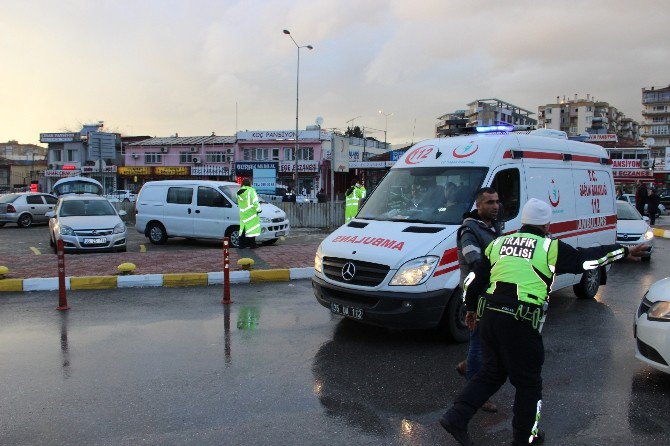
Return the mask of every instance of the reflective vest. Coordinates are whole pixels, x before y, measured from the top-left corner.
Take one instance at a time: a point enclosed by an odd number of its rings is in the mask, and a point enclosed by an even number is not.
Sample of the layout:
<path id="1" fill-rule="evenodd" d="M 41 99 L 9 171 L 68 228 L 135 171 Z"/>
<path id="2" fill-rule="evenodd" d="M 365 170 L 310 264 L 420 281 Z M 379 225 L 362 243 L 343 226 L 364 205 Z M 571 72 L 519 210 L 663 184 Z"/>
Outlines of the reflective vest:
<path id="1" fill-rule="evenodd" d="M 239 235 L 246 231 L 245 235 L 248 237 L 255 237 L 261 235 L 261 230 L 260 219 L 258 215 L 260 208 L 258 197 L 254 188 L 247 186 L 242 186 L 237 195 L 239 209 L 240 223 Z"/>
<path id="2" fill-rule="evenodd" d="M 362 193 L 360 188 L 353 186 L 350 194 L 346 196 L 345 201 L 345 223 L 349 222 L 355 217 L 358 211 L 359 201 L 363 198 Z"/>
<path id="3" fill-rule="evenodd" d="M 360 197 L 361 199 L 365 199 L 367 194 L 367 192 L 366 188 L 362 185 L 361 186 L 359 189 L 360 193 Z"/>
<path id="4" fill-rule="evenodd" d="M 499 283 L 504 283 L 516 285 L 517 298 L 521 302 L 540 306 L 544 304 L 550 291 L 553 281 L 558 251 L 558 241 L 528 233 L 517 233 L 500 237 L 490 243 L 485 252 L 492 266 L 488 294 L 494 293 Z"/>

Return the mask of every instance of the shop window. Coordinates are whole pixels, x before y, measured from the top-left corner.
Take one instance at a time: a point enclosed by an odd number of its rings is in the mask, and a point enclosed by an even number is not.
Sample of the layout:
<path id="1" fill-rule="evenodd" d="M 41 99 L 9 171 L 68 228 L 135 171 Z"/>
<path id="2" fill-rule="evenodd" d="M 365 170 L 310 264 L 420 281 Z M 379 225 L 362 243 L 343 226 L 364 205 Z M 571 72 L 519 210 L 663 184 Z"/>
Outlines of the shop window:
<path id="1" fill-rule="evenodd" d="M 180 157 L 180 163 L 183 164 L 192 164 L 193 160 L 193 153 L 189 152 L 181 152 L 179 153 Z"/>
<path id="2" fill-rule="evenodd" d="M 167 203 L 178 204 L 192 204 L 192 196 L 193 192 L 192 188 L 188 187 L 170 187 L 168 190 L 167 199 Z"/>
<path id="3" fill-rule="evenodd" d="M 502 208 L 502 217 L 503 221 L 510 221 L 517 217 L 520 207 L 520 176 L 518 168 L 509 168 L 501 171 L 497 173 L 491 185 L 497 191 Z"/>
<path id="4" fill-rule="evenodd" d="M 162 162 L 162 154 L 158 152 L 148 152 L 144 154 L 145 158 L 145 164 L 161 164 Z"/>

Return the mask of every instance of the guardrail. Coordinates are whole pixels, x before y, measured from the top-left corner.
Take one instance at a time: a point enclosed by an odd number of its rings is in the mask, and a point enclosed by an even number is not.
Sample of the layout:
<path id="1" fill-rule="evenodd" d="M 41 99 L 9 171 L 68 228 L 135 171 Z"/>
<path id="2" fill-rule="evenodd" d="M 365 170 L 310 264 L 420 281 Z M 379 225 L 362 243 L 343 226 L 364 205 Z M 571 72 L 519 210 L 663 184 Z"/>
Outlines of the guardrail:
<path id="1" fill-rule="evenodd" d="M 344 202 L 340 201 L 332 203 L 303 203 L 279 202 L 271 203 L 286 212 L 292 228 L 335 228 L 341 226 L 344 222 Z M 131 202 L 113 202 L 112 205 L 118 210 L 124 210 L 127 214 L 123 219 L 126 224 L 131 225 L 135 225 L 135 203 Z"/>

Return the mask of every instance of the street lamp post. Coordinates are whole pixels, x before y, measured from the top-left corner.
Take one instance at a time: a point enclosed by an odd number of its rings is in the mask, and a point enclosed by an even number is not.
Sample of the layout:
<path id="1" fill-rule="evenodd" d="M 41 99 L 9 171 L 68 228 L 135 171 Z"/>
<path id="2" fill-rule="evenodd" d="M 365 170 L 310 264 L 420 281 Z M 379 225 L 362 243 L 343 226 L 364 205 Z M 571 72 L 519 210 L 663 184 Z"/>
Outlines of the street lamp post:
<path id="1" fill-rule="evenodd" d="M 384 111 L 383 110 L 379 110 L 379 114 L 383 115 L 385 118 L 385 123 L 384 138 L 385 136 L 384 143 L 384 150 L 388 149 L 387 148 L 387 131 L 388 121 L 388 117 L 393 115 L 393 113 L 384 113 Z"/>
<path id="2" fill-rule="evenodd" d="M 300 48 L 314 49 L 312 45 L 299 45 L 292 36 L 289 30 L 285 29 L 284 28 L 283 33 L 289 36 L 297 49 L 297 64 L 296 87 L 296 118 L 295 141 L 295 148 L 294 153 L 295 163 L 294 184 L 296 197 L 298 192 L 298 159 L 299 137 L 299 89 L 299 77 L 300 55 Z"/>

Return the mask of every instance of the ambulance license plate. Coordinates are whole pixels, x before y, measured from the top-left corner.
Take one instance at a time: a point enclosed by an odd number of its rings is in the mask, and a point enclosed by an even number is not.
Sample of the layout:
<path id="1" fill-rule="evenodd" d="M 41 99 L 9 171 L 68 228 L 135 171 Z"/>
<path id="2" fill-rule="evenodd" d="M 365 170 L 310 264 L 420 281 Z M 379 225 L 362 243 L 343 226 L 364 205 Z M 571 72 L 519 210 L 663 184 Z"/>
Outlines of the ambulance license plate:
<path id="1" fill-rule="evenodd" d="M 362 320 L 364 313 L 362 309 L 353 307 L 345 306 L 335 303 L 331 303 L 331 312 L 337 314 L 356 319 Z"/>

